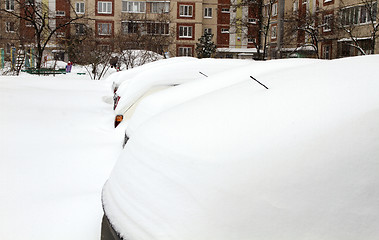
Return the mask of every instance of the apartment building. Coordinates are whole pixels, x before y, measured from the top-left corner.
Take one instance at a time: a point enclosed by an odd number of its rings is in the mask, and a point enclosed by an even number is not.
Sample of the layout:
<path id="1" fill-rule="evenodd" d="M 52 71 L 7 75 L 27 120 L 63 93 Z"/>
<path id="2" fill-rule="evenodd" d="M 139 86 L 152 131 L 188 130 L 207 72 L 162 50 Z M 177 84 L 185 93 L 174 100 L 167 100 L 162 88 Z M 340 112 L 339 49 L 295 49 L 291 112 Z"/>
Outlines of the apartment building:
<path id="1" fill-rule="evenodd" d="M 294 57 L 317 57 L 325 59 L 329 59 L 366 54 L 379 53 L 378 38 L 378 33 L 375 27 L 378 21 L 378 6 L 376 0 L 299 0 L 292 1 L 278 0 L 273 1 L 265 0 L 265 7 L 272 3 L 272 8 L 271 21 L 268 25 L 270 29 L 267 39 L 267 59 Z M 263 10 L 267 17 L 267 7 Z"/>

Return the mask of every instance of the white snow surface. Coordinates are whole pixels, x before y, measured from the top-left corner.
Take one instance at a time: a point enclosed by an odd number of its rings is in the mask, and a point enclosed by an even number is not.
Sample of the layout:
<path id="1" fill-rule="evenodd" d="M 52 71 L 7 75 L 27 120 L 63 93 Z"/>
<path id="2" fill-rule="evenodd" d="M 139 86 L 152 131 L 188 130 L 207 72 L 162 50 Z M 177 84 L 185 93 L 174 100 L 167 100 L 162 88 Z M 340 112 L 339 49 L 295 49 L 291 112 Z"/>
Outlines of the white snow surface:
<path id="1" fill-rule="evenodd" d="M 101 190 L 120 152 L 123 133 L 113 127 L 112 92 L 110 83 L 103 81 L 90 81 L 88 75 L 80 76 L 73 73 L 64 75 L 48 76 L 34 76 L 24 73 L 17 77 L 0 76 L 0 240 L 40 240 L 63 239 L 67 240 L 100 239 L 101 220 L 102 216 Z M 74 72 L 82 70 L 74 67 Z"/>
<path id="2" fill-rule="evenodd" d="M 319 60 L 308 61 L 305 65 L 303 59 L 279 60 L 255 63 L 256 69 L 250 65 L 230 69 L 222 75 L 226 78 L 233 76 L 240 79 L 171 106 L 143 121 L 134 131 L 119 158 L 103 190 L 103 201 L 105 210 L 114 228 L 128 240 L 165 240 L 172 239 L 195 240 L 223 239 L 296 240 L 310 239 L 319 240 L 379 240 L 379 81 L 376 70 L 379 63 L 379 55 L 325 61 Z M 269 87 L 268 91 L 249 77 L 250 74 Z M 190 83 L 192 89 L 200 81 Z M 204 81 L 216 81 L 210 77 Z M 199 84 L 199 91 L 205 85 Z"/>
<path id="3" fill-rule="evenodd" d="M 113 80 L 116 86 L 118 81 L 123 80 L 117 91 L 117 95 L 121 97 L 116 109 L 116 114 L 124 114 L 129 108 L 132 105 L 151 88 L 159 86 L 169 86 L 181 84 L 196 80 L 200 80 L 228 70 L 250 64 L 253 60 L 236 60 L 232 61 L 223 59 L 201 59 L 185 57 L 162 60 L 151 63 L 130 70 L 115 74 L 117 76 L 110 76 L 110 80 Z"/>

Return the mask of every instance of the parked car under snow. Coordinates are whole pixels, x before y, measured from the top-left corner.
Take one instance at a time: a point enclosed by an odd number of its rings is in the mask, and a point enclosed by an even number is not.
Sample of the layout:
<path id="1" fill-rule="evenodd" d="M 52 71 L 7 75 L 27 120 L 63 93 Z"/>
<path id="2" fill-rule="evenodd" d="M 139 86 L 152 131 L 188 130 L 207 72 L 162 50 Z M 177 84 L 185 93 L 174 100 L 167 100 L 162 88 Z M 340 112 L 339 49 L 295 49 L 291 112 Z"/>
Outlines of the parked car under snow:
<path id="1" fill-rule="evenodd" d="M 233 76 L 241 81 L 206 92 L 144 118 L 134 127 L 132 134 L 103 189 L 104 226 L 102 235 L 115 239 L 162 240 L 173 239 L 190 240 L 229 239 L 292 240 L 315 239 L 352 240 L 361 239 L 375 240 L 379 238 L 379 173 L 379 129 L 376 125 L 379 121 L 379 81 L 371 77 L 370 70 L 379 64 L 379 55 L 327 61 L 287 60 L 254 63 L 257 69 L 247 66 L 225 72 L 223 79 Z M 270 88 L 264 88 L 251 79 L 248 72 Z M 187 86 L 202 89 L 204 85 L 194 82 Z M 359 73 L 345 69 L 360 69 Z M 210 77 L 204 81 L 213 81 Z"/>

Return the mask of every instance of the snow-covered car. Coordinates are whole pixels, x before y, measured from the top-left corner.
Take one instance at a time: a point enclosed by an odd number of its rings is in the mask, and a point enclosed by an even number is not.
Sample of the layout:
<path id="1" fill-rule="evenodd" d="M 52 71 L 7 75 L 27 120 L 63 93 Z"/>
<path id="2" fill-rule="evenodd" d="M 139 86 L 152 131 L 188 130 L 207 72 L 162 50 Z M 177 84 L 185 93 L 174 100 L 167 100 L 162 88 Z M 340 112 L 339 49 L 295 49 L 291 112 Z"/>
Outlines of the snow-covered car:
<path id="1" fill-rule="evenodd" d="M 228 71 L 225 78 L 230 74 L 243 80 L 195 97 L 150 116 L 135 128 L 103 189 L 102 199 L 106 226 L 103 230 L 104 236 L 111 231 L 115 239 L 152 239 L 156 240 L 177 239 L 187 240 L 274 239 L 318 239 L 349 240 L 364 239 L 375 240 L 379 238 L 379 190 L 379 129 L 376 125 L 379 121 L 379 81 L 371 76 L 370 69 L 374 69 L 379 63 L 379 55 L 317 62 L 299 67 L 288 67 L 260 74 L 256 77 L 270 89 L 264 88 L 244 73 L 251 71 L 251 66 Z M 276 64 L 289 63 L 299 66 L 302 60 L 281 60 L 259 63 L 261 68 L 273 69 Z M 360 71 L 346 71 L 346 69 L 359 69 Z"/>
<path id="2" fill-rule="evenodd" d="M 189 82 L 203 79 L 228 70 L 245 65 L 251 64 L 252 60 L 240 60 L 230 61 L 222 59 L 200 59 L 186 57 L 188 58 L 176 58 L 166 59 L 147 64 L 121 73 L 118 73 L 110 79 L 113 81 L 113 87 L 117 89 L 114 99 L 115 103 L 114 105 L 116 117 L 115 125 L 119 125 L 119 120 L 130 119 L 134 113 L 134 110 L 145 97 L 163 90 Z"/>

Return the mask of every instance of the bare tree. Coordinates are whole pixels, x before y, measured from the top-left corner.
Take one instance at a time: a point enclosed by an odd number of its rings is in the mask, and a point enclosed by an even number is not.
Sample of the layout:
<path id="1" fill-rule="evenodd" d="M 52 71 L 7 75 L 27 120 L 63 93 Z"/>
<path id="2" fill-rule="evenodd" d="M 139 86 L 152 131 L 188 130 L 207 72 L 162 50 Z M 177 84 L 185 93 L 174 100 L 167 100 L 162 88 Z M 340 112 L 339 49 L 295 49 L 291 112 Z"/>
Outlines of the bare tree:
<path id="1" fill-rule="evenodd" d="M 47 46 L 59 30 L 62 30 L 79 19 L 84 18 L 84 15 L 78 15 L 73 11 L 74 15 L 61 17 L 58 19 L 55 12 L 51 10 L 47 4 L 43 1 L 27 0 L 16 0 L 12 10 L 6 8 L 0 10 L 3 12 L 20 20 L 20 25 L 27 24 L 32 31 L 25 31 L 21 40 L 36 44 L 36 65 L 37 69 L 41 69 L 43 54 Z M 70 9 L 74 10 L 70 0 L 65 0 Z M 55 22 L 55 24 L 50 24 L 51 22 Z"/>
<path id="2" fill-rule="evenodd" d="M 295 11 L 287 12 L 285 18 L 286 25 L 285 38 L 289 42 L 296 46 L 294 50 L 290 54 L 296 52 L 305 47 L 309 47 L 312 48 L 314 53 L 317 58 L 320 58 L 319 43 L 324 40 L 323 33 L 323 29 L 330 26 L 325 23 L 322 18 L 323 14 L 322 11 L 315 12 L 311 12 L 306 9 L 299 9 Z"/>
<path id="3" fill-rule="evenodd" d="M 119 62 L 126 67 L 126 69 L 141 65 L 148 62 L 154 61 L 159 59 L 159 54 L 164 56 L 168 50 L 168 46 L 172 43 L 174 36 L 174 31 L 170 27 L 170 20 L 167 14 L 162 13 L 157 15 L 154 20 L 147 19 L 146 15 L 136 14 L 128 14 L 121 24 L 121 28 L 115 38 L 114 52 L 119 55 Z"/>

